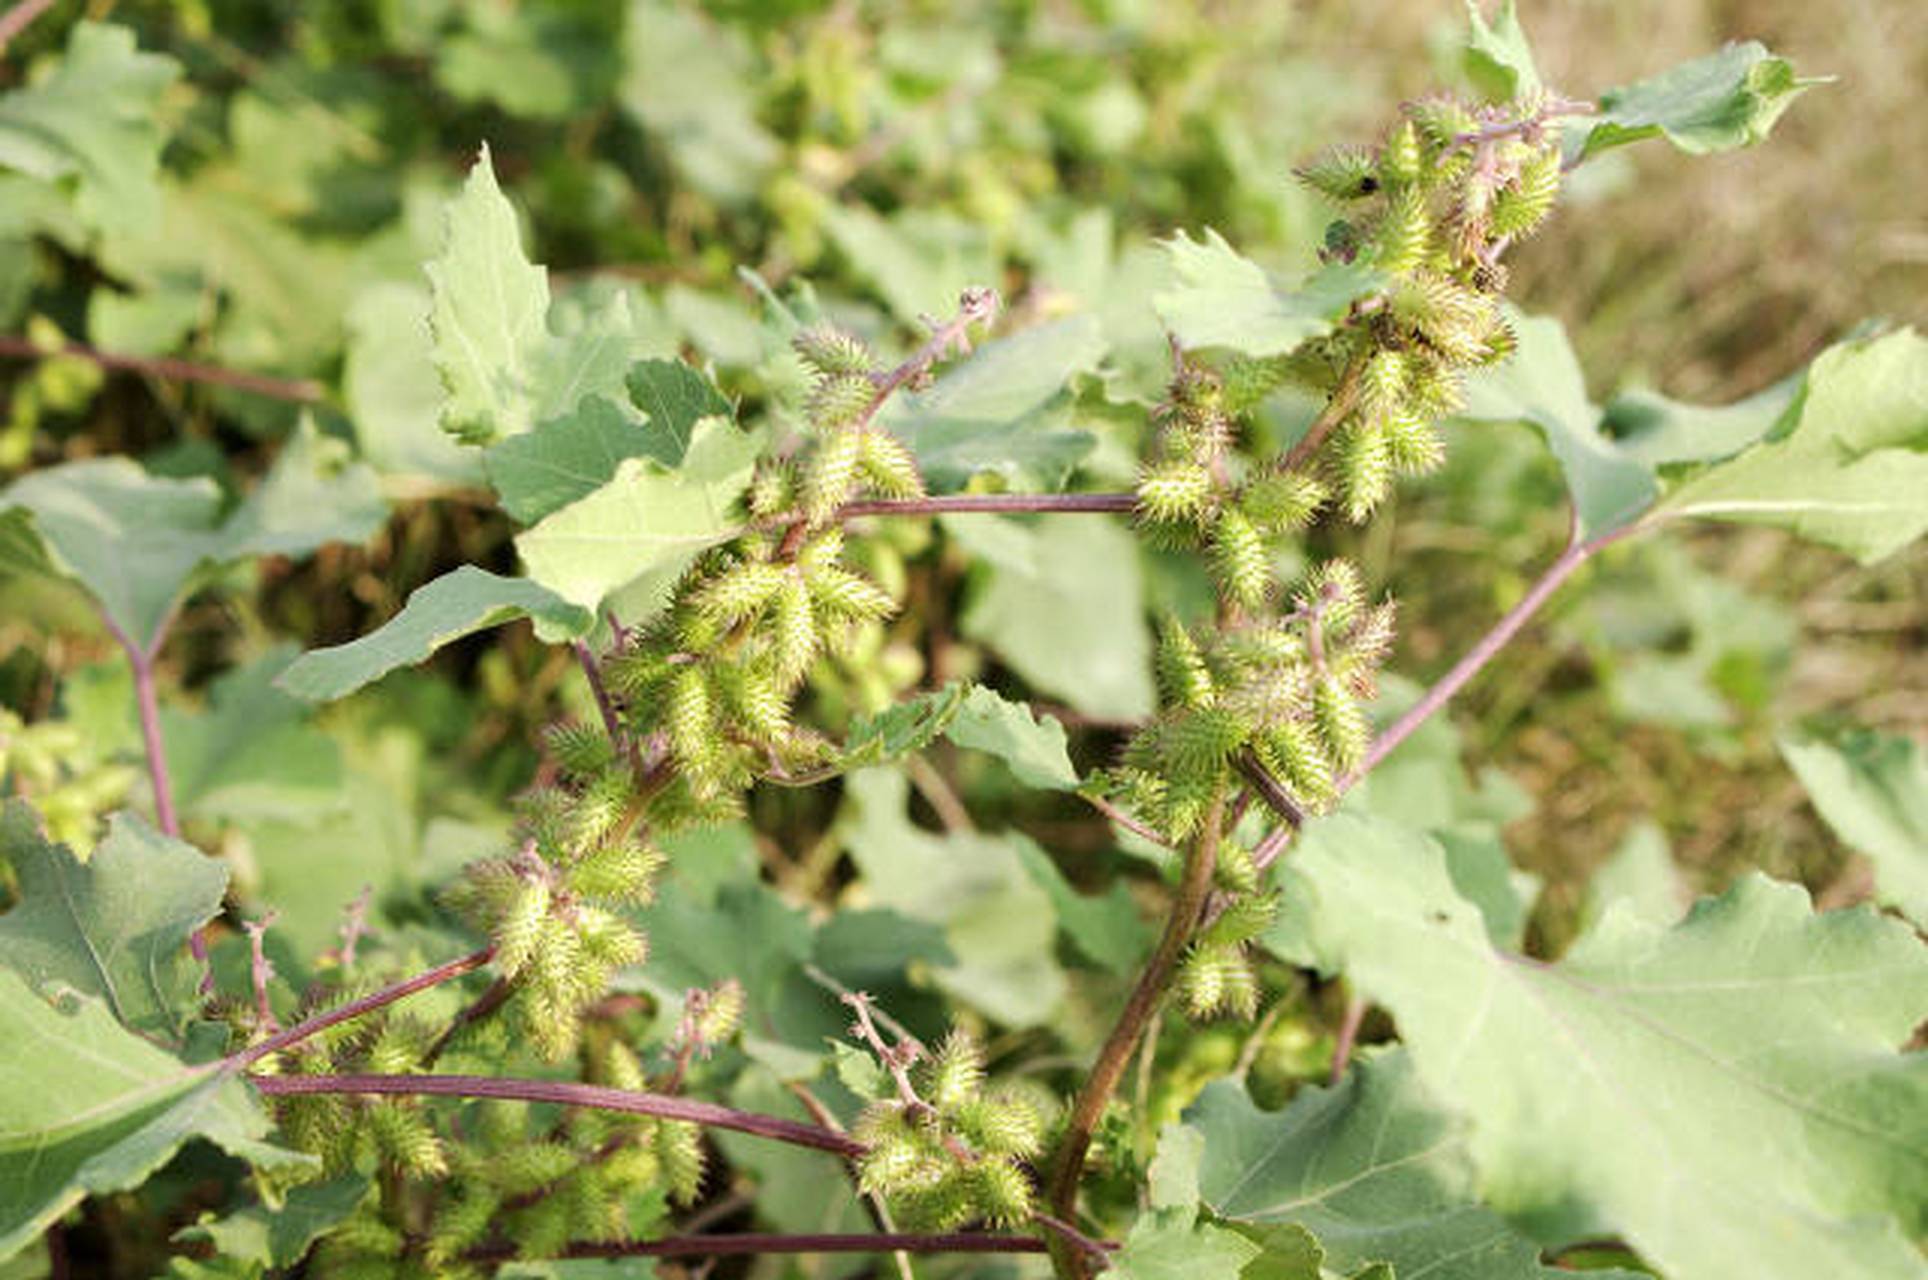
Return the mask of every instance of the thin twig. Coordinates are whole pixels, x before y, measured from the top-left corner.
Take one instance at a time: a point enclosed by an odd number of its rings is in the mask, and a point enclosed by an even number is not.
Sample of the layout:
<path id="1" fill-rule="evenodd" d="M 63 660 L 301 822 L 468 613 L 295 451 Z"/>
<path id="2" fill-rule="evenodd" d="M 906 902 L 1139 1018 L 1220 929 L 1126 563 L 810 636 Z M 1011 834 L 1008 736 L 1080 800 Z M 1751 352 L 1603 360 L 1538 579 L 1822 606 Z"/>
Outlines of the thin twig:
<path id="1" fill-rule="evenodd" d="M 1235 764 L 1240 773 L 1250 784 L 1259 798 L 1292 828 L 1303 827 L 1307 816 L 1304 810 L 1278 778 L 1273 775 L 1249 748 L 1240 752 L 1235 759 Z"/>
<path id="2" fill-rule="evenodd" d="M 250 1076 L 250 1082 L 262 1093 L 277 1096 L 326 1094 L 441 1096 L 540 1102 L 654 1116 L 734 1131 L 853 1158 L 864 1154 L 869 1148 L 851 1138 L 817 1126 L 685 1098 L 564 1081 L 460 1075 L 321 1074 L 284 1076 Z"/>
<path id="3" fill-rule="evenodd" d="M 265 953 L 265 937 L 267 930 L 277 917 L 277 913 L 270 910 L 261 920 L 243 923 L 243 928 L 249 937 L 251 950 L 251 980 L 256 1002 L 256 1014 L 259 1025 L 271 1032 L 279 1032 L 281 1028 L 270 1003 L 268 991 L 269 982 L 277 975 L 274 966 Z"/>
<path id="4" fill-rule="evenodd" d="M 0 357 L 39 359 L 66 356 L 87 360 L 104 368 L 127 371 L 168 380 L 203 383 L 298 403 L 317 403 L 326 397 L 325 387 L 310 379 L 291 380 L 169 358 L 141 357 L 103 351 L 83 344 L 70 342 L 57 346 L 43 346 L 21 336 L 0 335 Z"/>
<path id="5" fill-rule="evenodd" d="M 1046 1198 L 1052 1212 L 1066 1220 L 1074 1214 L 1077 1194 L 1094 1131 L 1146 1026 L 1155 1013 L 1200 916 L 1212 882 L 1224 809 L 1223 795 L 1215 797 L 1199 835 L 1190 848 L 1185 868 L 1162 936 L 1090 1070 L 1075 1101 L 1056 1154 Z M 1056 1247 L 1052 1251 L 1061 1273 L 1071 1280 L 1086 1280 L 1090 1273 L 1083 1256 Z"/>
<path id="6" fill-rule="evenodd" d="M 1137 496 L 1130 492 L 1094 492 L 1090 493 L 1026 494 L 952 494 L 900 499 L 864 499 L 844 503 L 836 512 L 836 519 L 845 520 L 869 516 L 915 516 L 954 513 L 1024 514 L 1031 513 L 1131 513 L 1137 508 Z"/>
<path id="7" fill-rule="evenodd" d="M 336 1008 L 329 1010 L 270 1037 L 231 1056 L 224 1064 L 230 1070 L 244 1069 L 264 1057 L 315 1035 L 331 1027 L 477 969 L 488 963 L 494 954 L 492 946 L 440 965 Z"/>
<path id="8" fill-rule="evenodd" d="M 4 50 L 21 32 L 52 6 L 54 0 L 21 0 L 0 16 L 0 51 Z"/>
<path id="9" fill-rule="evenodd" d="M 801 1081 L 785 1081 L 786 1087 L 806 1109 L 817 1124 L 834 1132 L 845 1133 L 845 1127 L 823 1102 Z M 863 1191 L 860 1179 L 852 1175 L 853 1186 L 869 1210 L 874 1225 L 882 1232 L 895 1233 L 896 1227 L 883 1194 Z M 916 1280 L 908 1252 L 897 1250 L 892 1255 L 901 1280 Z"/>
<path id="10" fill-rule="evenodd" d="M 1137 819 L 1124 810 L 1098 795 L 1080 791 L 1078 795 L 1099 812 L 1118 825 L 1148 841 L 1165 848 L 1172 848 L 1169 840 L 1155 829 Z"/>
<path id="11" fill-rule="evenodd" d="M 1034 1210 L 1031 1219 L 1047 1230 L 1080 1249 L 1102 1264 L 1108 1264 L 1111 1252 L 1116 1246 L 1093 1238 L 1079 1230 L 1069 1222 L 1040 1210 Z"/>
<path id="12" fill-rule="evenodd" d="M 578 638 L 572 646 L 599 710 L 607 734 L 614 750 L 628 757 L 633 772 L 640 772 L 637 752 L 624 730 L 616 708 L 604 682 L 598 660 L 586 642 Z"/>
<path id="13" fill-rule="evenodd" d="M 508 1001 L 513 989 L 508 979 L 499 976 L 473 1001 L 458 1012 L 425 1053 L 420 1064 L 424 1070 L 434 1065 L 463 1029 L 492 1014 Z"/>

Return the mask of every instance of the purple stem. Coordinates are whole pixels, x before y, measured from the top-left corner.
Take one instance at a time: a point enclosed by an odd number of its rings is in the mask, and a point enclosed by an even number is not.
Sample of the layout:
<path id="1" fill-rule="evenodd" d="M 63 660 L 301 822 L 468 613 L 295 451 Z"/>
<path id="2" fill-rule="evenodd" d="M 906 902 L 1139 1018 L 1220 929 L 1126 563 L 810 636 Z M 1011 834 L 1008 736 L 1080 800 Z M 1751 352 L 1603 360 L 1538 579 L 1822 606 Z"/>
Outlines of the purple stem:
<path id="1" fill-rule="evenodd" d="M 309 379 L 289 380 L 169 358 L 152 358 L 118 354 L 71 342 L 45 348 L 24 337 L 0 334 L 0 357 L 42 359 L 57 356 L 78 357 L 108 369 L 123 370 L 165 379 L 221 386 L 276 399 L 300 403 L 320 402 L 325 396 L 325 388 L 318 382 Z M 0 49 L 14 32 L 0 29 Z M 32 6 L 25 3 L 9 14 L 10 18 Z"/>
<path id="2" fill-rule="evenodd" d="M 580 639 L 573 642 L 573 649 L 595 699 L 608 736 L 614 749 L 629 756 L 633 767 L 638 763 L 634 749 L 628 742 L 615 706 L 603 681 L 598 660 L 586 642 Z"/>
<path id="3" fill-rule="evenodd" d="M 867 516 L 911 516 L 947 513 L 1130 513 L 1136 509 L 1137 495 L 1127 492 L 1109 493 L 1015 494 L 958 494 L 906 499 L 876 499 L 847 502 L 837 511 L 838 518 L 845 519 Z"/>
<path id="4" fill-rule="evenodd" d="M 841 1234 L 787 1234 L 743 1233 L 683 1236 L 653 1241 L 623 1242 L 585 1242 L 568 1245 L 559 1256 L 570 1258 L 607 1258 L 631 1256 L 702 1257 L 774 1254 L 883 1254 L 893 1252 L 920 1254 L 961 1253 L 969 1254 L 1042 1253 L 1046 1247 L 1038 1237 L 981 1233 L 877 1233 Z M 470 1259 L 485 1260 L 511 1256 L 507 1246 L 470 1252 Z"/>
<path id="5" fill-rule="evenodd" d="M 261 1093 L 272 1095 L 357 1094 L 489 1098 L 552 1103 L 655 1116 L 735 1131 L 854 1158 L 865 1154 L 867 1145 L 826 1128 L 685 1098 L 562 1081 L 455 1075 L 341 1075 L 254 1076 L 249 1079 Z"/>
<path id="6" fill-rule="evenodd" d="M 1525 594 L 1442 678 L 1430 687 L 1420 699 L 1374 740 L 1359 765 L 1340 779 L 1338 785 L 1341 794 L 1352 787 L 1441 708 L 1477 674 L 1481 671 L 1517 634 L 1554 592 L 1598 551 L 1634 530 L 1632 526 L 1591 540 L 1574 539 Z"/>
<path id="7" fill-rule="evenodd" d="M 321 1014 L 270 1037 L 231 1056 L 224 1064 L 230 1070 L 243 1069 L 262 1058 L 338 1024 L 479 968 L 488 963 L 493 955 L 493 948 L 486 948 L 441 965 Z"/>

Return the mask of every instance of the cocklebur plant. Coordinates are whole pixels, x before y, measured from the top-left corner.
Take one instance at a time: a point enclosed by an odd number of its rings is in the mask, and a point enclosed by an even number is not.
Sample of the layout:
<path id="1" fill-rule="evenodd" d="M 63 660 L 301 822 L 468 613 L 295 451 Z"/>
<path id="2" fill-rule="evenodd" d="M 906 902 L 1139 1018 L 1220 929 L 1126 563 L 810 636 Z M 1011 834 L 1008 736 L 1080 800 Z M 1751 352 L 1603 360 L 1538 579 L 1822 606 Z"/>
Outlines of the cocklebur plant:
<path id="1" fill-rule="evenodd" d="M 1907 1274 L 1908 1166 L 1892 1145 L 1894 1050 L 1918 1021 L 1919 946 L 1870 914 L 1815 918 L 1778 888 L 1746 885 L 1675 925 L 1618 913 L 1565 960 L 1518 955 L 1525 911 L 1490 830 L 1422 826 L 1347 795 L 1483 668 L 1557 587 L 1611 542 L 1690 516 L 1777 518 L 1869 557 L 1891 547 L 1843 493 L 1920 473 L 1907 414 L 1850 412 L 1923 363 L 1917 339 L 1845 345 L 1807 373 L 1806 393 L 1719 461 L 1661 463 L 1602 434 L 1584 390 L 1542 393 L 1565 370 L 1545 324 L 1506 312 L 1504 251 L 1545 219 L 1567 164 L 1647 133 L 1685 136 L 1702 151 L 1754 140 L 1797 89 L 1785 64 L 1744 48 L 1582 108 L 1541 88 L 1511 16 L 1471 40 L 1496 100 L 1411 103 L 1375 147 L 1324 153 L 1301 176 L 1340 208 L 1310 281 L 1285 290 L 1222 241 L 1171 243 L 1175 285 L 1154 301 L 1174 340 L 1163 403 L 1106 402 L 1146 438 L 1129 493 L 1065 492 L 1061 410 L 1107 394 L 1087 355 L 1059 360 L 1044 394 L 1013 370 L 1011 352 L 1080 331 L 994 318 L 996 294 L 976 287 L 896 365 L 845 329 L 772 300 L 770 324 L 802 367 L 799 440 L 755 384 L 735 403 L 690 364 L 635 357 L 623 304 L 557 321 L 486 157 L 451 206 L 428 313 L 450 435 L 487 448 L 483 470 L 517 525 L 521 578 L 466 567 L 420 590 L 388 626 L 291 666 L 284 688 L 335 698 L 462 635 L 524 615 L 582 671 L 581 716 L 553 726 L 511 832 L 439 893 L 298 978 L 275 979 L 260 920 L 248 926 L 253 990 L 203 1000 L 180 945 L 219 911 L 225 875 L 189 847 L 121 821 L 84 867 L 9 809 L 5 840 L 25 904 L 0 922 L 0 1031 L 115 1067 L 1 1116 L 6 1150 L 79 1152 L 86 1166 L 36 1162 L 0 1213 L 0 1249 L 54 1221 L 84 1195 L 135 1183 L 193 1132 L 256 1164 L 260 1219 L 317 1224 L 271 1266 L 380 1277 L 491 1274 L 506 1260 L 792 1252 L 1046 1252 L 1063 1278 L 1406 1273 L 1457 1266 L 1472 1227 L 1492 1276 L 1537 1275 L 1574 1230 L 1613 1231 L 1671 1275 Z M 944 593 L 880 565 L 872 522 L 952 521 L 1037 514 L 1122 517 L 1209 586 L 1160 628 L 1153 713 L 1076 729 L 1081 776 L 1065 723 L 961 680 L 877 708 L 833 695 L 849 667 L 875 663 L 886 624 L 938 651 Z M 1466 419 L 1533 422 L 1553 436 L 1575 493 L 1575 542 L 1468 655 L 1375 734 L 1372 705 L 1396 636 L 1389 592 L 1322 546 L 1321 521 L 1370 519 L 1402 476 L 1432 469 Z M 996 787 L 1088 798 L 1134 838 L 1148 868 L 1133 893 L 1082 894 L 1038 839 L 977 829 L 978 787 L 958 795 L 940 758 L 897 763 L 939 740 L 1001 761 Z M 1329 1091 L 1305 1086 L 1282 1116 L 1260 1113 L 1245 1089 L 1300 973 L 1346 982 Z M 845 1163 L 847 1207 L 871 1200 L 879 1231 L 831 1230 L 739 1185 L 833 1183 L 757 1157 L 769 1141 Z M 935 1049 L 848 994 L 871 1077 L 820 1049 L 839 962 L 900 990 Z M 272 541 L 197 508 L 195 569 Z M 1791 974 L 1828 980 L 1827 1007 L 1785 996 L 1763 1056 L 1756 1003 Z M 1310 422 L 1274 457 L 1259 445 L 1286 389 L 1312 395 Z M 1012 523 L 981 557 L 1034 566 L 1062 544 Z M 1387 1010 L 1404 1044 L 1348 1065 L 1369 1003 Z M 721 826 L 753 851 L 666 855 Z M 777 793 L 845 776 L 835 811 Z M 912 784 L 941 835 L 884 803 Z M 100 929 L 94 907 L 111 897 L 152 914 Z M 1733 1140 L 1734 1127 L 1788 1155 L 1788 1176 Z M 698 1229 L 746 1214 L 783 1229 L 742 1234 Z M 1024 599 L 1042 614 L 1072 592 L 1064 576 Z M 128 644 L 151 689 L 154 630 Z M 1667 1205 L 1649 1195 L 1656 1159 L 1673 1177 Z M 164 813 L 166 751 L 152 749 L 150 773 Z M 1277 571 L 1288 550 L 1312 564 L 1294 583 Z M 1015 961 L 1003 943 L 1048 918 Z M 1758 1221 L 1796 1224 L 1754 1249 Z M 1068 981 L 1059 949 L 1096 962 Z M 1811 1142 L 1819 1105 L 1839 1140 Z"/>

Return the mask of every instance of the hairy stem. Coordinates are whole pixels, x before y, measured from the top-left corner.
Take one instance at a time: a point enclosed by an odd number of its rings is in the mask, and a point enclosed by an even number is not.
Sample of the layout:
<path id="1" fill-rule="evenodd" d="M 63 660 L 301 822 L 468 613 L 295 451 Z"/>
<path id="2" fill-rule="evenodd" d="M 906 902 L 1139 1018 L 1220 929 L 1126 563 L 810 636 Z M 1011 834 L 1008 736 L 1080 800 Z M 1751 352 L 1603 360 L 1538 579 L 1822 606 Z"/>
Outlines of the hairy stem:
<path id="1" fill-rule="evenodd" d="M 488 963 L 494 952 L 490 947 L 448 962 L 316 1016 L 272 1036 L 229 1057 L 224 1065 L 231 1070 L 241 1070 L 262 1058 L 344 1022 L 479 968 Z"/>
<path id="2" fill-rule="evenodd" d="M 1299 470 L 1313 458 L 1329 434 L 1351 411 L 1357 399 L 1366 357 L 1363 349 L 1346 367 L 1325 406 L 1307 429 L 1304 435 L 1286 454 L 1280 468 L 1287 472 Z"/>
<path id="3" fill-rule="evenodd" d="M 1104 1043 L 1076 1098 L 1053 1164 L 1047 1197 L 1052 1213 L 1067 1221 L 1075 1215 L 1077 1194 L 1095 1128 L 1126 1069 L 1137 1042 L 1156 1011 L 1198 921 L 1212 882 L 1223 815 L 1223 795 L 1215 798 L 1189 854 L 1164 931 L 1118 1019 Z M 1081 1253 L 1055 1243 L 1052 1252 L 1060 1276 L 1067 1280 L 1089 1280 L 1088 1259 Z"/>
<path id="4" fill-rule="evenodd" d="M 614 749 L 629 756 L 633 767 L 638 763 L 634 749 L 628 742 L 614 703 L 606 687 L 597 658 L 585 641 L 579 639 L 573 642 L 573 650 L 593 695 L 607 734 Z"/>
<path id="5" fill-rule="evenodd" d="M 325 1074 L 297 1076 L 251 1076 L 250 1081 L 264 1095 L 351 1094 L 488 1098 L 551 1103 L 659 1117 L 734 1131 L 853 1158 L 866 1153 L 866 1145 L 823 1127 L 684 1098 L 563 1081 L 458 1075 L 418 1075 Z"/>
<path id="6" fill-rule="evenodd" d="M 325 399 L 325 388 L 311 379 L 290 380 L 168 358 L 139 357 L 109 352 L 74 342 L 54 347 L 43 347 L 22 336 L 0 335 L 0 356 L 31 359 L 66 356 L 87 360 L 104 368 L 134 372 L 168 380 L 203 383 L 298 403 L 314 403 Z M 12 33 L 0 31 L 0 48 Z"/>

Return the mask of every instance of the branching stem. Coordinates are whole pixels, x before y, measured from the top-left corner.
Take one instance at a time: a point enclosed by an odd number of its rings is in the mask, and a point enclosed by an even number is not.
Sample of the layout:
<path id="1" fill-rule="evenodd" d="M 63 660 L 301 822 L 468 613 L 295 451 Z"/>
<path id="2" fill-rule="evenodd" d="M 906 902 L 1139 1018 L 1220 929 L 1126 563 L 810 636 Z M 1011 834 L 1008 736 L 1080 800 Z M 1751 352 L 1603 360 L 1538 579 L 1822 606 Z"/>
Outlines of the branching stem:
<path id="1" fill-rule="evenodd" d="M 1292 446 L 1280 464 L 1283 471 L 1291 472 L 1299 470 L 1311 461 L 1330 433 L 1351 411 L 1357 399 L 1367 354 L 1362 350 L 1348 364 L 1322 410 L 1308 427 L 1303 437 Z"/>
<path id="2" fill-rule="evenodd" d="M 241 1070 L 264 1057 L 309 1038 L 329 1028 L 479 968 L 488 963 L 494 954 L 492 946 L 448 962 L 316 1016 L 272 1036 L 231 1056 L 225 1064 L 230 1070 Z"/>

